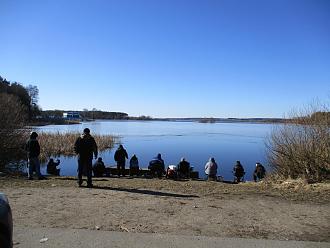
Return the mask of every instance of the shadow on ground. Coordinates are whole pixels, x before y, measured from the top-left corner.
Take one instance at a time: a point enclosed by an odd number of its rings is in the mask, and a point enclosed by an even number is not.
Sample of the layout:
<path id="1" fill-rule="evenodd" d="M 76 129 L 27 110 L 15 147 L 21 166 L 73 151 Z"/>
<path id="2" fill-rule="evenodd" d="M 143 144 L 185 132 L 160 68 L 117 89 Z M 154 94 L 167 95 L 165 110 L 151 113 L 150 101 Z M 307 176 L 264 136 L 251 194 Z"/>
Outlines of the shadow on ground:
<path id="1" fill-rule="evenodd" d="M 182 198 L 197 198 L 200 196 L 195 195 L 191 195 L 172 193 L 156 191 L 139 189 L 132 189 L 118 188 L 103 186 L 93 186 L 94 189 L 111 190 L 125 192 L 133 193 L 150 195 L 159 196 L 173 197 Z"/>

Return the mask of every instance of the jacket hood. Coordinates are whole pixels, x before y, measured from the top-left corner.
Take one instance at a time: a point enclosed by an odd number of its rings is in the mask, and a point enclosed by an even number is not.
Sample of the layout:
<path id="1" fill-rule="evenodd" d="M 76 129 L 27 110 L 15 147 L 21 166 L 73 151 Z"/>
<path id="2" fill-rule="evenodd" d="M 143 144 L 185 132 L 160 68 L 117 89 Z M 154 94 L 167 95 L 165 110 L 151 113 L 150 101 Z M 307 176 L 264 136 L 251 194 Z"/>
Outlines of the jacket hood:
<path id="1" fill-rule="evenodd" d="M 209 160 L 209 162 L 211 162 L 215 163 L 215 160 L 212 156 Z"/>

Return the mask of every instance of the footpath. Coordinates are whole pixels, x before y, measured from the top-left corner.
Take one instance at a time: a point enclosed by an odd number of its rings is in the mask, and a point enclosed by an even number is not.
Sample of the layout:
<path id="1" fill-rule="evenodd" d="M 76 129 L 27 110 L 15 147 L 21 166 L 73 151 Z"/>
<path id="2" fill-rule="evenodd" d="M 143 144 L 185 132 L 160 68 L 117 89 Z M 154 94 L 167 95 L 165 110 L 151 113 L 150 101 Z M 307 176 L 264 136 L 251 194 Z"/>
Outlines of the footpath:
<path id="1" fill-rule="evenodd" d="M 130 247 L 139 248 L 153 248 L 157 247 L 162 248 L 193 248 L 201 247 L 214 248 L 218 247 L 227 248 L 247 248 L 264 247 L 271 248 L 275 247 L 288 248 L 326 248 L 330 247 L 330 243 L 324 242 L 294 241 L 286 241 L 255 239 L 231 238 L 196 236 L 187 236 L 160 234 L 134 233 L 94 230 L 78 229 L 56 228 L 41 228 L 17 227 L 14 231 L 14 247 L 35 248 L 57 247 L 58 248 L 66 247 L 75 248 L 88 247 L 99 248 L 103 247 L 122 248 L 126 248 Z"/>

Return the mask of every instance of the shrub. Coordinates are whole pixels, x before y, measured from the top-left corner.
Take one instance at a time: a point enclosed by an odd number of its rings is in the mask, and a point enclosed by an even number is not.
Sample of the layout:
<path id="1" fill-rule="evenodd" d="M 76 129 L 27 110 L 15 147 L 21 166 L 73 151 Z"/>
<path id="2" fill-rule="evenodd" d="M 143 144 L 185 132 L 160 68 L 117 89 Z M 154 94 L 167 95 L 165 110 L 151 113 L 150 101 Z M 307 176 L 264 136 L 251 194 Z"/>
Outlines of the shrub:
<path id="1" fill-rule="evenodd" d="M 290 117 L 284 124 L 278 125 L 273 130 L 267 142 L 268 156 L 269 162 L 277 176 L 284 178 L 303 178 L 311 182 L 321 181 L 329 179 L 330 175 L 330 114 L 326 107 L 321 107 L 322 111 L 316 111 L 316 108 L 310 107 L 309 108 L 299 113 L 293 113 Z"/>

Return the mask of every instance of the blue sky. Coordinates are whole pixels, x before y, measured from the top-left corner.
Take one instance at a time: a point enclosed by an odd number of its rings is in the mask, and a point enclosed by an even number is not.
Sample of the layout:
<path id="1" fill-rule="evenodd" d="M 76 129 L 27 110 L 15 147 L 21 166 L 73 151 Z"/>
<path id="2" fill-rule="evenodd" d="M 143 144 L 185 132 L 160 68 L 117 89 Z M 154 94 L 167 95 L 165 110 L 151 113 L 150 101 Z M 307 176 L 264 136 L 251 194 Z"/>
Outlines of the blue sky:
<path id="1" fill-rule="evenodd" d="M 43 109 L 83 110 L 83 108 L 125 112 L 132 116 L 146 115 L 161 117 L 281 117 L 293 108 L 297 108 L 314 100 L 328 101 L 330 94 L 330 1 L 326 0 L 145 0 L 95 0 L 79 0 L 74 1 L 58 0 L 48 1 L 0 0 L 0 75 L 10 80 L 39 86 L 40 104 Z"/>

